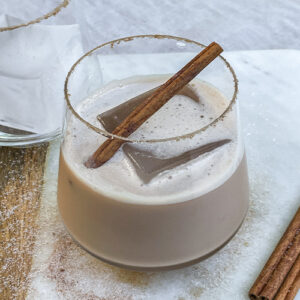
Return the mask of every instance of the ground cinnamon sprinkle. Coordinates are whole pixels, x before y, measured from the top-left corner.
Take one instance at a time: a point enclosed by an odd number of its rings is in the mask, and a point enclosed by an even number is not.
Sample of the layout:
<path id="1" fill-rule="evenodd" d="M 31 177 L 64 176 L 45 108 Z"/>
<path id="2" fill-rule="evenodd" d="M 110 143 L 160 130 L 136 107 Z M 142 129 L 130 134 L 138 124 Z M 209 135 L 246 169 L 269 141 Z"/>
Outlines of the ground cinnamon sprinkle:
<path id="1" fill-rule="evenodd" d="M 58 294 L 64 297 L 63 299 L 68 299 L 72 300 L 81 299 L 95 300 L 124 299 L 131 299 L 131 296 L 121 292 L 113 291 L 111 297 L 99 297 L 92 291 L 86 290 L 81 288 L 80 280 L 75 279 L 74 273 L 79 270 L 77 263 L 70 254 L 75 252 L 78 255 L 87 256 L 87 260 L 85 262 L 88 266 L 92 261 L 91 270 L 95 270 L 100 273 L 94 275 L 100 276 L 99 275 L 111 277 L 111 281 L 121 285 L 122 284 L 130 285 L 132 287 L 141 288 L 145 288 L 149 283 L 152 275 L 148 273 L 126 270 L 103 263 L 90 255 L 76 245 L 69 235 L 64 232 L 59 237 L 54 246 L 54 250 L 51 256 L 47 274 L 48 278 L 56 283 L 56 287 Z M 83 277 L 82 280 L 86 280 Z"/>

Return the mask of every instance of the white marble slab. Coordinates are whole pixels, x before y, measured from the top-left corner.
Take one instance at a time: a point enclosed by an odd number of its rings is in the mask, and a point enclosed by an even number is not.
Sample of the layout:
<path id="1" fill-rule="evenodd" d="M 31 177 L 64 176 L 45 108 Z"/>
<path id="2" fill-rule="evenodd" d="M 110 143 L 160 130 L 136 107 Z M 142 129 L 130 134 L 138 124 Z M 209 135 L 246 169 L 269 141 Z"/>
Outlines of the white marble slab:
<path id="1" fill-rule="evenodd" d="M 40 233 L 37 240 L 32 269 L 28 300 L 43 299 L 53 300 L 60 299 L 91 299 L 174 300 L 187 300 L 200 299 L 206 300 L 247 299 L 247 292 L 300 204 L 300 137 L 299 133 L 300 123 L 300 87 L 299 83 L 300 73 L 300 51 L 292 50 L 278 50 L 274 51 L 259 51 L 229 52 L 224 54 L 236 71 L 240 84 L 239 100 L 248 160 L 251 192 L 249 212 L 243 225 L 231 242 L 215 255 L 196 265 L 179 270 L 164 272 L 141 273 L 123 270 L 104 264 L 83 251 L 71 241 L 62 224 L 57 211 L 56 192 L 59 142 L 52 143 L 47 165 L 45 177 L 46 183 L 43 195 L 40 219 Z"/>

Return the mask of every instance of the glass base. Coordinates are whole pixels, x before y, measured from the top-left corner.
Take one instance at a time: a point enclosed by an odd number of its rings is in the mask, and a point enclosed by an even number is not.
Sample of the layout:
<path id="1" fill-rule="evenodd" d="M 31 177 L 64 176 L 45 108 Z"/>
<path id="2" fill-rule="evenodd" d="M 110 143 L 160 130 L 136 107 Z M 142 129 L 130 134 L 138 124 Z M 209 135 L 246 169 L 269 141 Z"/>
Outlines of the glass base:
<path id="1" fill-rule="evenodd" d="M 7 146 L 18 147 L 29 146 L 41 143 L 50 141 L 60 137 L 61 133 L 61 129 L 59 128 L 54 131 L 45 134 L 41 134 L 21 133 L 15 134 L 7 132 L 8 131 L 4 132 L 0 130 L 0 146 Z"/>
<path id="2" fill-rule="evenodd" d="M 229 243 L 239 230 L 244 221 L 245 218 L 247 214 L 246 213 L 241 223 L 233 234 L 222 244 L 215 249 L 210 252 L 195 259 L 191 260 L 181 263 L 173 265 L 159 266 L 148 267 L 129 265 L 122 264 L 114 261 L 108 260 L 94 253 L 79 243 L 79 241 L 74 238 L 70 233 L 66 227 L 65 227 L 68 232 L 75 243 L 77 245 L 89 254 L 105 263 L 124 269 L 132 270 L 137 271 L 162 271 L 173 270 L 183 268 L 200 262 L 208 258 L 213 255 Z"/>

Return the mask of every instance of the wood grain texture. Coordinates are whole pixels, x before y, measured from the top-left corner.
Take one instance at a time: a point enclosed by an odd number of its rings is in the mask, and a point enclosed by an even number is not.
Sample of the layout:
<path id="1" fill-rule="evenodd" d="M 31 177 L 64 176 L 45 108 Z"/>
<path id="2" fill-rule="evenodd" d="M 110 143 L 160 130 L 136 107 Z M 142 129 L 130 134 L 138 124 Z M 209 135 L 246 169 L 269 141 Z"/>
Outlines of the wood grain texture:
<path id="1" fill-rule="evenodd" d="M 36 220 L 39 212 L 41 191 L 42 191 L 44 169 L 47 152 L 48 144 L 43 144 L 38 146 L 27 148 L 21 148 L 1 147 L 0 150 L 0 299 L 25 299 L 29 280 L 28 276 L 31 266 L 33 249 L 37 227 Z"/>

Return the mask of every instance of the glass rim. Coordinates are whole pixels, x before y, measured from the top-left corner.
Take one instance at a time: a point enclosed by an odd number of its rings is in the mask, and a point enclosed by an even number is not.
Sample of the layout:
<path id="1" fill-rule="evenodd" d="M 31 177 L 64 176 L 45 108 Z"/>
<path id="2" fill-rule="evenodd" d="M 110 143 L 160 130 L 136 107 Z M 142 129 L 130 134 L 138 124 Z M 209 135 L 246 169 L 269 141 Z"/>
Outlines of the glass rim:
<path id="1" fill-rule="evenodd" d="M 58 128 L 50 132 L 38 134 L 35 133 L 23 135 L 22 135 L 0 136 L 0 146 L 22 147 L 23 147 L 35 145 L 46 142 L 49 142 L 61 136 L 61 128 Z"/>
<path id="2" fill-rule="evenodd" d="M 238 89 L 238 80 L 236 75 L 232 67 L 229 63 L 223 56 L 219 55 L 218 56 L 229 70 L 232 76 L 234 85 L 234 91 L 232 96 L 228 105 L 221 114 L 209 123 L 201 128 L 189 133 L 178 136 L 156 139 L 141 139 L 137 140 L 124 137 L 113 134 L 103 129 L 101 129 L 91 124 L 78 114 L 72 105 L 70 99 L 71 95 L 68 88 L 69 81 L 77 66 L 87 57 L 91 55 L 97 50 L 109 45 L 113 48 L 115 44 L 118 44 L 122 42 L 129 42 L 135 39 L 143 38 L 164 39 L 173 39 L 178 41 L 182 41 L 200 46 L 203 48 L 206 46 L 196 41 L 186 38 L 169 35 L 152 34 L 146 35 L 138 35 L 125 37 L 113 40 L 99 45 L 87 52 L 83 55 L 73 64 L 66 77 L 64 85 L 64 92 L 65 98 L 68 108 L 75 117 L 84 124 L 90 129 L 99 134 L 108 138 L 113 139 L 117 139 L 122 140 L 126 142 L 139 143 L 153 143 L 158 142 L 177 141 L 182 139 L 191 138 L 196 135 L 217 124 L 217 122 L 221 121 L 232 108 L 237 99 Z"/>
<path id="3" fill-rule="evenodd" d="M 49 12 L 45 14 L 44 15 L 32 20 L 21 24 L 5 27 L 0 27 L 0 32 L 9 31 L 17 29 L 23 27 L 27 27 L 27 26 L 35 24 L 54 16 L 60 12 L 62 8 L 64 8 L 69 5 L 70 0 L 62 0 L 60 4 L 58 5 L 53 9 Z"/>

